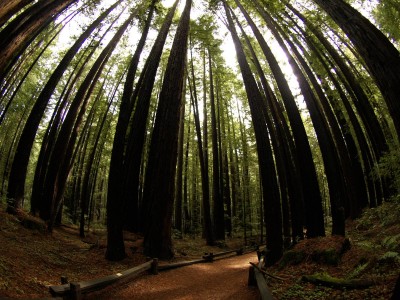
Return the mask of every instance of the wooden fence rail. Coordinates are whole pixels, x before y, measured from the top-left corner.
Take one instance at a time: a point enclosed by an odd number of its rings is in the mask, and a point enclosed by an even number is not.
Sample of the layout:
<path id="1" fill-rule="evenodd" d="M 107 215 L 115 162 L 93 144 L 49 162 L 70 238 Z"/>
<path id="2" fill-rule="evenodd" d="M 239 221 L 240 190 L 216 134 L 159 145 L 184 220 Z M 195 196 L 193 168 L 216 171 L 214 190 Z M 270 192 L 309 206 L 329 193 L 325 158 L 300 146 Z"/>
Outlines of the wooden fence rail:
<path id="1" fill-rule="evenodd" d="M 198 263 L 213 262 L 215 258 L 222 258 L 225 256 L 235 253 L 239 255 L 243 254 L 245 250 L 242 248 L 238 249 L 217 253 L 205 253 L 201 259 L 192 260 L 188 261 L 184 261 L 162 265 L 158 265 L 158 259 L 154 259 L 133 268 L 111 275 L 96 279 L 78 282 L 71 282 L 69 283 L 66 277 L 61 277 L 61 285 L 54 285 L 49 287 L 49 291 L 53 297 L 62 297 L 65 299 L 80 300 L 83 294 L 99 290 L 118 281 L 125 279 L 134 279 L 146 271 L 151 271 L 152 274 L 156 274 L 160 271 L 181 267 Z"/>
<path id="2" fill-rule="evenodd" d="M 251 265 L 249 270 L 249 274 L 248 285 L 253 286 L 253 285 L 257 285 L 260 295 L 261 299 L 264 300 L 273 300 L 275 299 L 269 289 L 267 285 L 266 279 L 261 271 L 263 266 L 264 266 L 264 259 L 265 259 L 263 255 L 259 255 L 259 261 L 258 266 Z"/>
<path id="3" fill-rule="evenodd" d="M 158 261 L 156 258 L 145 263 L 130 269 L 114 274 L 100 278 L 86 281 L 66 283 L 59 285 L 50 286 L 49 289 L 50 292 L 53 297 L 57 297 L 61 296 L 65 299 L 74 299 L 78 300 L 81 299 L 81 295 L 87 293 L 101 289 L 109 285 L 121 280 L 126 279 L 133 279 L 137 277 L 146 271 L 150 271 L 154 274 L 158 273 L 157 269 Z"/>

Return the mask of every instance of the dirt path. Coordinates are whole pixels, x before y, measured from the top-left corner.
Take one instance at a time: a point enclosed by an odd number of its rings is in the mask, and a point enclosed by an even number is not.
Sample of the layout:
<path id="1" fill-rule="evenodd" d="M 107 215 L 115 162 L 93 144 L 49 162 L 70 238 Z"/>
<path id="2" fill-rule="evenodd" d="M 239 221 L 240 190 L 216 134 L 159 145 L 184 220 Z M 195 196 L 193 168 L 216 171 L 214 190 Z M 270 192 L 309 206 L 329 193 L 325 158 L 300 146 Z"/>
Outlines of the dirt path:
<path id="1" fill-rule="evenodd" d="M 249 300 L 258 299 L 258 293 L 256 288 L 247 286 L 249 263 L 251 261 L 256 262 L 257 258 L 255 252 L 240 256 L 236 256 L 211 263 L 207 263 L 197 264 L 180 268 L 161 272 L 157 275 L 145 275 L 134 281 L 121 286 L 107 289 L 95 294 L 92 294 L 85 299 L 149 299 L 153 300 L 166 299 L 232 299 Z"/>

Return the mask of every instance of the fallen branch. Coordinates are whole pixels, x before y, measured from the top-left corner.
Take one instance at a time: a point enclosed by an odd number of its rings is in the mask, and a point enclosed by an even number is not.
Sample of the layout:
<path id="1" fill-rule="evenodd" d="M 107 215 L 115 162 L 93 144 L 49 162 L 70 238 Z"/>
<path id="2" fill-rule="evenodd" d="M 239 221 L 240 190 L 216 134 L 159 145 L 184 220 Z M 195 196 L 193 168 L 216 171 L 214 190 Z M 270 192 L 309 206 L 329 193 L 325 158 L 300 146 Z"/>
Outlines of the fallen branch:
<path id="1" fill-rule="evenodd" d="M 250 263 L 251 265 L 258 270 L 263 274 L 272 278 L 283 281 L 286 280 L 282 278 L 268 273 L 257 266 L 255 263 L 251 262 Z"/>
<path id="2" fill-rule="evenodd" d="M 314 284 L 318 284 L 334 288 L 341 289 L 345 288 L 348 289 L 362 289 L 367 288 L 373 285 L 373 282 L 368 280 L 362 279 L 348 279 L 350 280 L 336 278 L 328 276 L 319 274 L 315 274 L 317 275 L 306 275 L 302 276 L 302 280 L 306 282 L 309 282 Z"/>

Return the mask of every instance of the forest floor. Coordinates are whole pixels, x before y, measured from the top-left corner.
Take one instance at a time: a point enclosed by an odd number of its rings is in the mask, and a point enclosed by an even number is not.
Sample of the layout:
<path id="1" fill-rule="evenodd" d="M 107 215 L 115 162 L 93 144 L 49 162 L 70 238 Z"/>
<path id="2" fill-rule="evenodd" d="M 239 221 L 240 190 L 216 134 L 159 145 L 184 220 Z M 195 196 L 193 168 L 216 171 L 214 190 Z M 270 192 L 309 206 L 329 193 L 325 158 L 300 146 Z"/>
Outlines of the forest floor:
<path id="1" fill-rule="evenodd" d="M 400 271 L 400 203 L 386 203 L 379 208 L 366 211 L 360 219 L 347 222 L 347 237 L 350 243 L 339 237 L 328 237 L 303 240 L 285 254 L 282 260 L 265 271 L 281 280 L 267 276 L 267 282 L 274 296 L 279 299 L 389 299 Z M 85 239 L 80 239 L 77 228 L 72 226 L 62 226 L 55 229 L 52 235 L 46 233 L 44 225 L 33 217 L 23 213 L 17 216 L 8 215 L 0 207 L 0 297 L 27 299 L 49 297 L 48 285 L 59 285 L 61 276 L 67 276 L 70 282 L 97 278 L 113 274 L 143 263 L 146 259 L 142 253 L 141 238 L 133 234 L 125 234 L 127 258 L 120 262 L 109 262 L 104 259 L 106 236 L 104 229 L 91 230 Z M 148 290 L 151 285 L 153 299 L 257 299 L 257 294 L 254 288 L 247 288 L 248 262 L 257 260 L 255 253 L 239 256 L 210 264 L 196 265 L 168 271 L 156 276 L 145 275 L 130 284 L 112 286 L 89 297 L 93 299 L 115 299 L 116 291 L 120 292 L 118 299 L 145 298 L 142 289 Z M 217 247 L 208 247 L 202 239 L 175 239 L 176 256 L 174 262 L 199 258 L 206 252 L 216 253 L 230 249 L 237 249 L 241 244 L 241 240 L 237 238 L 228 240 Z M 307 282 L 301 279 L 305 275 L 316 275 L 324 278 L 351 279 L 363 279 L 373 284 L 369 287 L 361 289 L 341 288 L 334 288 Z M 235 288 L 246 292 L 227 291 L 230 281 Z M 130 290 L 140 291 L 135 297 Z M 184 278 L 190 285 L 180 282 Z M 183 296 L 182 291 L 186 291 L 187 298 Z M 219 297 L 216 292 L 208 292 L 220 290 Z M 201 291 L 206 292 L 205 296 L 201 296 Z M 171 288 L 174 283 L 178 288 Z M 216 280 L 210 280 L 215 275 Z"/>

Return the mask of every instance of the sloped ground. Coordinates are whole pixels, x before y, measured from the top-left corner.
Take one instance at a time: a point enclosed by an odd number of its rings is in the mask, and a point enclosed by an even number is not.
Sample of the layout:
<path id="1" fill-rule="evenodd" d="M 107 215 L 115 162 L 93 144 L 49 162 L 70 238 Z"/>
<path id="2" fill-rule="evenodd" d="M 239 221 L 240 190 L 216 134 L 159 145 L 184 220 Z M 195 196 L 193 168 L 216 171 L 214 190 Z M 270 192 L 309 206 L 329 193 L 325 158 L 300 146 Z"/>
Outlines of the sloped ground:
<path id="1" fill-rule="evenodd" d="M 400 205 L 395 203 L 386 203 L 382 207 L 367 211 L 361 219 L 348 223 L 349 246 L 341 237 L 329 237 L 302 241 L 286 254 L 283 260 L 266 271 L 283 279 L 279 280 L 268 277 L 268 283 L 274 295 L 279 299 L 390 299 L 400 268 Z M 38 221 L 23 214 L 17 217 L 0 212 L 0 297 L 27 298 L 49 297 L 47 285 L 60 284 L 60 276 L 67 276 L 70 281 L 78 281 L 96 278 L 112 274 L 132 267 L 145 261 L 142 251 L 140 237 L 130 234 L 125 235 L 128 258 L 121 262 L 109 262 L 104 259 L 105 243 L 105 230 L 97 230 L 82 241 L 78 236 L 76 228 L 63 226 L 56 229 L 52 235 L 46 234 L 43 225 Z M 153 296 L 163 295 L 161 299 L 201 299 L 182 295 L 182 290 L 194 291 L 193 295 L 198 295 L 200 290 L 223 290 L 220 280 L 212 280 L 208 274 L 213 274 L 219 278 L 231 278 L 224 281 L 223 285 L 235 279 L 240 280 L 235 286 L 246 290 L 248 296 L 241 296 L 222 292 L 219 296 L 214 293 L 208 294 L 207 299 L 245 299 L 252 299 L 255 291 L 247 288 L 245 281 L 248 273 L 248 261 L 255 261 L 246 257 L 240 257 L 246 259 L 240 263 L 231 263 L 238 267 L 216 268 L 220 271 L 205 270 L 199 265 L 165 272 L 167 278 L 157 277 L 143 277 L 131 284 L 135 290 L 145 289 L 145 285 L 151 285 Z M 216 247 L 207 247 L 201 239 L 191 240 L 176 240 L 177 260 L 187 260 L 200 257 L 205 252 L 218 252 L 237 248 L 241 243 L 237 240 L 229 240 L 223 249 Z M 335 289 L 301 281 L 302 275 L 311 275 L 316 274 L 347 279 L 364 279 L 374 282 L 371 287 L 364 289 Z M 174 277 L 179 275 L 186 268 L 192 268 L 191 276 L 182 275 L 189 278 L 190 285 L 181 285 L 181 289 L 174 289 L 173 294 L 167 295 L 173 290 L 165 288 Z M 100 292 L 96 296 L 106 300 L 117 291 L 127 291 L 130 285 L 117 286 L 114 292 L 112 287 Z M 200 279 L 207 279 L 206 283 L 200 283 Z M 226 272 L 226 274 L 215 274 L 215 272 Z"/>
<path id="2" fill-rule="evenodd" d="M 381 207 L 366 211 L 360 219 L 347 223 L 347 240 L 341 237 L 328 237 L 306 240 L 302 241 L 286 254 L 280 262 L 266 271 L 275 274 L 285 279 L 284 281 L 269 279 L 268 281 L 274 295 L 279 299 L 390 299 L 397 279 L 400 273 L 400 205 L 395 203 L 386 203 Z M 323 278 L 333 277 L 339 279 L 361 279 L 372 282 L 372 287 L 362 289 L 334 288 L 313 284 L 302 280 L 303 275 L 316 275 Z"/>
<path id="3" fill-rule="evenodd" d="M 41 221 L 22 213 L 18 216 L 11 216 L 0 210 L 0 297 L 8 297 L 24 299 L 31 298 L 49 297 L 48 286 L 60 284 L 60 276 L 66 276 L 70 282 L 93 279 L 113 274 L 133 267 L 146 261 L 146 257 L 142 254 L 141 237 L 130 233 L 125 233 L 125 241 L 127 258 L 120 262 L 110 262 L 104 259 L 106 243 L 106 230 L 98 230 L 89 234 L 85 239 L 81 240 L 78 235 L 78 228 L 63 226 L 55 229 L 52 235 L 46 233 L 44 225 Z M 174 261 L 198 259 L 205 253 L 215 253 L 231 249 L 236 249 L 241 245 L 241 240 L 231 240 L 219 247 L 212 247 L 206 246 L 203 240 L 198 238 L 194 240 L 181 239 L 175 241 L 177 252 Z M 254 296 L 256 291 L 254 289 L 249 293 Z M 256 261 L 255 251 L 252 255 Z M 245 268 L 249 266 L 247 260 Z M 198 276 L 203 276 L 199 271 Z M 245 278 L 248 271 L 246 269 Z"/>

